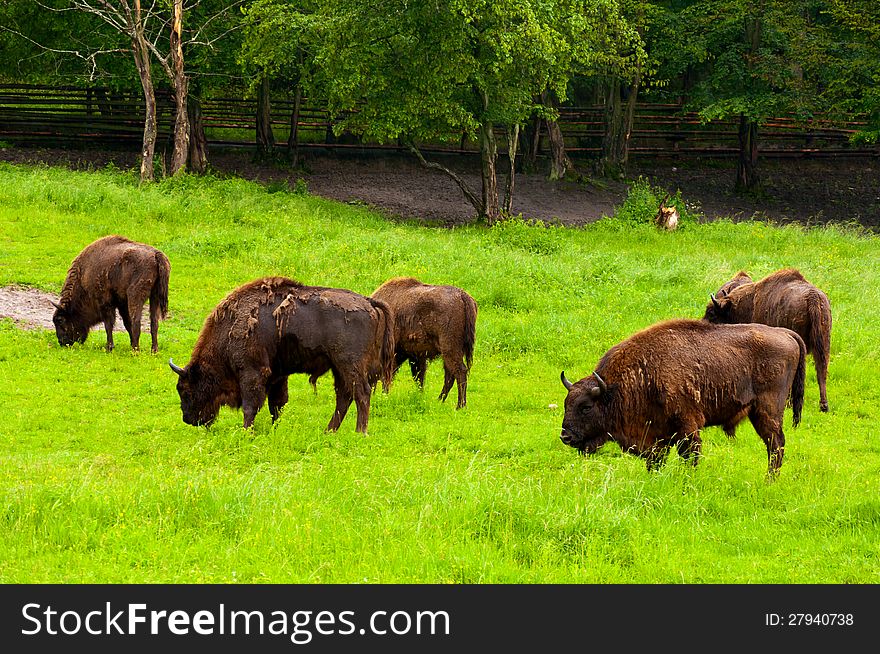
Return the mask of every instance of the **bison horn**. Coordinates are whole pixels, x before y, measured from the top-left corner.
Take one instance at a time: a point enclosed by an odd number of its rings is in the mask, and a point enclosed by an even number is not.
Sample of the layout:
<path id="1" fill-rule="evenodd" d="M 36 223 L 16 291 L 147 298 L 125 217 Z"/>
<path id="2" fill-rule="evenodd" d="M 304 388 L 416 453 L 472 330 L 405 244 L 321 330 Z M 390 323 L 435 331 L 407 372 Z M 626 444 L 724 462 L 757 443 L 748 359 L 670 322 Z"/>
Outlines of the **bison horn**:
<path id="1" fill-rule="evenodd" d="M 573 385 L 566 377 L 564 373 L 564 371 L 562 371 L 560 377 L 563 384 L 567 390 L 570 390 Z"/>
<path id="2" fill-rule="evenodd" d="M 173 363 L 173 359 L 171 357 L 169 360 L 169 365 L 173 371 L 179 375 L 183 375 L 185 373 L 184 369 L 180 367 Z"/>
<path id="3" fill-rule="evenodd" d="M 607 391 L 607 386 L 603 379 L 594 371 L 593 374 L 597 380 L 598 383 L 602 393 L 608 392 Z"/>
<path id="4" fill-rule="evenodd" d="M 62 309 L 61 305 L 51 300 L 49 300 L 50 303 L 55 309 L 60 310 Z"/>
<path id="5" fill-rule="evenodd" d="M 719 310 L 721 309 L 720 303 L 719 303 L 714 294 L 710 294 L 710 298 L 715 308 Z"/>

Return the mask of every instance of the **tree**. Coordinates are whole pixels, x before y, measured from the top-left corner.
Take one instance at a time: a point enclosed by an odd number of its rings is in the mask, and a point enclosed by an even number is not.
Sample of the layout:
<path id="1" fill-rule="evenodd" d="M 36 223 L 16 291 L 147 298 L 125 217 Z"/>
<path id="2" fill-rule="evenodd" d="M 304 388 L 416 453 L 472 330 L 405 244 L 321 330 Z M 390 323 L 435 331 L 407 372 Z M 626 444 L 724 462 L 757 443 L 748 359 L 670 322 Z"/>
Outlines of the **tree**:
<path id="1" fill-rule="evenodd" d="M 287 145 L 288 158 L 295 167 L 298 163 L 298 128 L 300 109 L 304 91 L 308 86 L 314 95 L 323 95 L 319 81 L 314 79 L 317 44 L 320 38 L 322 23 L 317 3 L 311 0 L 257 0 L 244 10 L 244 35 L 239 56 L 240 63 L 252 79 L 276 80 L 292 90 L 293 101 L 290 119 L 290 129 Z M 260 71 L 259 75 L 253 75 L 253 71 Z"/>
<path id="2" fill-rule="evenodd" d="M 680 19 L 683 32 L 681 62 L 696 61 L 703 64 L 702 76 L 693 86 L 690 103 L 706 121 L 734 116 L 738 121 L 739 155 L 736 170 L 736 189 L 740 191 L 754 190 L 759 184 L 758 159 L 758 137 L 760 124 L 768 118 L 787 113 L 806 120 L 819 105 L 821 99 L 816 86 L 818 72 L 811 69 L 815 61 L 817 28 L 815 24 L 816 2 L 809 0 L 700 0 L 681 10 Z"/>
<path id="3" fill-rule="evenodd" d="M 34 4 L 48 11 L 88 17 L 100 21 L 111 35 L 100 41 L 83 42 L 79 34 L 69 32 L 67 37 L 71 42 L 83 44 L 82 48 L 63 48 L 46 46 L 39 42 L 40 32 L 36 30 L 30 35 L 19 30 L 14 32 L 34 45 L 57 54 L 74 55 L 96 68 L 99 55 L 126 50 L 132 55 L 141 85 L 145 108 L 140 174 L 142 181 L 152 180 L 157 131 L 155 90 L 151 62 L 154 55 L 167 76 L 174 92 L 175 104 L 174 148 L 170 169 L 171 175 L 184 170 L 188 162 L 190 137 L 188 91 L 189 80 L 184 67 L 184 46 L 197 44 L 210 47 L 232 29 L 216 32 L 215 27 L 221 17 L 228 15 L 244 1 L 192 0 L 187 4 L 182 0 L 152 0 L 147 8 L 140 0 L 34 0 Z M 184 40 L 184 17 L 189 10 L 203 18 Z M 114 39 L 124 41 L 114 48 Z"/>
<path id="4" fill-rule="evenodd" d="M 567 0 L 378 0 L 341 0 L 322 4 L 323 19 L 316 63 L 327 89 L 331 111 L 341 119 L 337 129 L 348 129 L 382 141 L 403 137 L 422 164 L 441 171 L 453 178 L 479 215 L 492 225 L 511 205 L 511 197 L 499 200 L 497 169 L 499 132 L 507 135 L 509 157 L 515 157 L 516 132 L 536 109 L 553 115 L 551 107 L 536 107 L 535 99 L 548 89 L 563 101 L 575 62 L 601 58 L 595 35 L 605 17 L 617 16 L 615 2 L 578 2 Z M 480 143 L 481 192 L 475 192 L 452 170 L 436 162 L 427 162 L 418 143 L 458 140 L 463 133 Z M 512 178 L 507 186 L 512 194 Z"/>
<path id="5" fill-rule="evenodd" d="M 875 0 L 830 0 L 826 12 L 835 21 L 828 26 L 827 55 L 823 69 L 826 73 L 823 79 L 823 95 L 832 110 L 840 116 L 850 117 L 855 116 L 864 117 L 868 124 L 855 135 L 856 140 L 871 143 L 880 142 L 880 4 Z"/>

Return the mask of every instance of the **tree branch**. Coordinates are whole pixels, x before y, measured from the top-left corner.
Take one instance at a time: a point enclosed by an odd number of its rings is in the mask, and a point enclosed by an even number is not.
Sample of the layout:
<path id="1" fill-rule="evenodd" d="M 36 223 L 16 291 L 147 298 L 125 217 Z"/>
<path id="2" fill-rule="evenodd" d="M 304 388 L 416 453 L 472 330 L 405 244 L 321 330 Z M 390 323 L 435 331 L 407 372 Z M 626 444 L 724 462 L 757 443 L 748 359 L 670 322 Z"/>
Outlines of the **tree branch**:
<path id="1" fill-rule="evenodd" d="M 407 143 L 409 149 L 419 160 L 422 166 L 428 169 L 441 171 L 453 179 L 467 199 L 477 211 L 480 215 L 483 211 L 482 203 L 477 197 L 464 180 L 451 170 L 435 162 L 427 162 L 412 140 Z"/>

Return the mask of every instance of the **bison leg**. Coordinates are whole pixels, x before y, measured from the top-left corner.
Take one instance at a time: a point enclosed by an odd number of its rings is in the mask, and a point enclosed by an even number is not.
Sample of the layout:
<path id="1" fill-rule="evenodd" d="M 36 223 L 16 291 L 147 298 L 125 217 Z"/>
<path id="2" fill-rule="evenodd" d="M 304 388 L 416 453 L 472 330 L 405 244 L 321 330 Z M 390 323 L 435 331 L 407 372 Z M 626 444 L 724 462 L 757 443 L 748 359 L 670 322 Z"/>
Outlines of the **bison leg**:
<path id="1" fill-rule="evenodd" d="M 668 453 L 668 445 L 664 444 L 656 443 L 645 453 L 647 471 L 651 472 L 659 469 L 664 463 Z"/>
<path id="2" fill-rule="evenodd" d="M 423 356 L 418 357 L 413 357 L 409 359 L 409 361 L 412 378 L 416 382 L 420 389 L 423 389 L 425 381 L 427 365 L 427 359 Z"/>
<path id="3" fill-rule="evenodd" d="M 365 380 L 361 380 L 354 385 L 354 400 L 356 405 L 357 419 L 356 431 L 366 435 L 369 417 L 371 390 L 370 384 Z"/>
<path id="4" fill-rule="evenodd" d="M 149 308 L 150 318 L 151 348 L 151 352 L 155 354 L 158 352 L 158 332 L 160 307 L 158 301 L 154 301 L 151 296 Z"/>
<path id="5" fill-rule="evenodd" d="M 701 456 L 702 442 L 699 430 L 687 434 L 676 443 L 676 447 L 680 456 L 684 459 L 690 462 L 693 466 L 697 465 Z"/>
<path id="6" fill-rule="evenodd" d="M 827 353 L 825 357 L 818 357 L 814 356 L 814 361 L 820 393 L 820 411 L 825 412 L 829 411 L 826 390 L 826 383 L 828 363 Z"/>
<path id="7" fill-rule="evenodd" d="M 334 383 L 336 395 L 336 408 L 332 417 L 327 427 L 327 431 L 333 432 L 337 431 L 343 420 L 353 400 L 352 393 L 352 385 L 345 382 L 345 380 L 334 371 Z"/>
<path id="8" fill-rule="evenodd" d="M 129 299 L 127 308 L 130 322 L 129 333 L 132 350 L 139 350 L 139 343 L 141 327 L 141 322 L 144 302 L 133 299 Z M 126 311 L 123 307 L 120 312 Z"/>
<path id="9" fill-rule="evenodd" d="M 445 401 L 453 383 L 457 384 L 458 399 L 456 408 L 459 409 L 466 406 L 466 400 L 467 378 L 468 370 L 460 360 L 457 360 L 452 357 L 447 356 L 443 358 L 444 364 L 444 385 L 439 398 L 440 400 Z"/>
<path id="10" fill-rule="evenodd" d="M 112 306 L 110 309 L 104 312 L 103 317 L 104 329 L 105 327 L 107 341 L 106 348 L 108 352 L 112 352 L 114 348 L 113 332 L 113 328 L 115 324 L 116 311 Z"/>
<path id="11" fill-rule="evenodd" d="M 256 416 L 266 400 L 266 390 L 267 386 L 266 381 L 268 377 L 268 369 L 265 369 L 264 374 L 254 373 L 244 375 L 239 379 L 243 416 L 243 428 L 249 428 L 253 425 Z"/>
<path id="12" fill-rule="evenodd" d="M 775 419 L 762 409 L 754 409 L 748 416 L 756 431 L 765 443 L 768 455 L 768 473 L 769 477 L 775 477 L 780 469 L 783 458 L 785 439 L 782 427 L 781 420 Z"/>
<path id="13" fill-rule="evenodd" d="M 288 378 L 285 377 L 270 384 L 268 388 L 268 405 L 272 417 L 272 421 L 275 422 L 279 419 L 281 409 L 285 406 L 288 401 Z"/>

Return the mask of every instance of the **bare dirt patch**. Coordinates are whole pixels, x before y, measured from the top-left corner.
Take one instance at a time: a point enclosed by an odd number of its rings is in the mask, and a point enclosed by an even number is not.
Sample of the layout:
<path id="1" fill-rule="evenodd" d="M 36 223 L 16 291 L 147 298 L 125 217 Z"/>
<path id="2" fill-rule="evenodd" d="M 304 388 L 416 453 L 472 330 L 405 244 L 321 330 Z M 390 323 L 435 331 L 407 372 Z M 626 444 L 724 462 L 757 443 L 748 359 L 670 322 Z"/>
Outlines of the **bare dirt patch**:
<path id="1" fill-rule="evenodd" d="M 19 328 L 33 330 L 55 330 L 52 320 L 54 309 L 52 302 L 58 302 L 59 296 L 41 290 L 22 286 L 6 286 L 0 288 L 0 319 L 11 319 Z M 113 332 L 126 332 L 120 317 L 118 315 Z M 149 318 L 146 314 L 142 320 L 142 332 L 149 333 Z M 91 328 L 93 332 L 99 331 L 104 332 L 103 324 Z"/>

